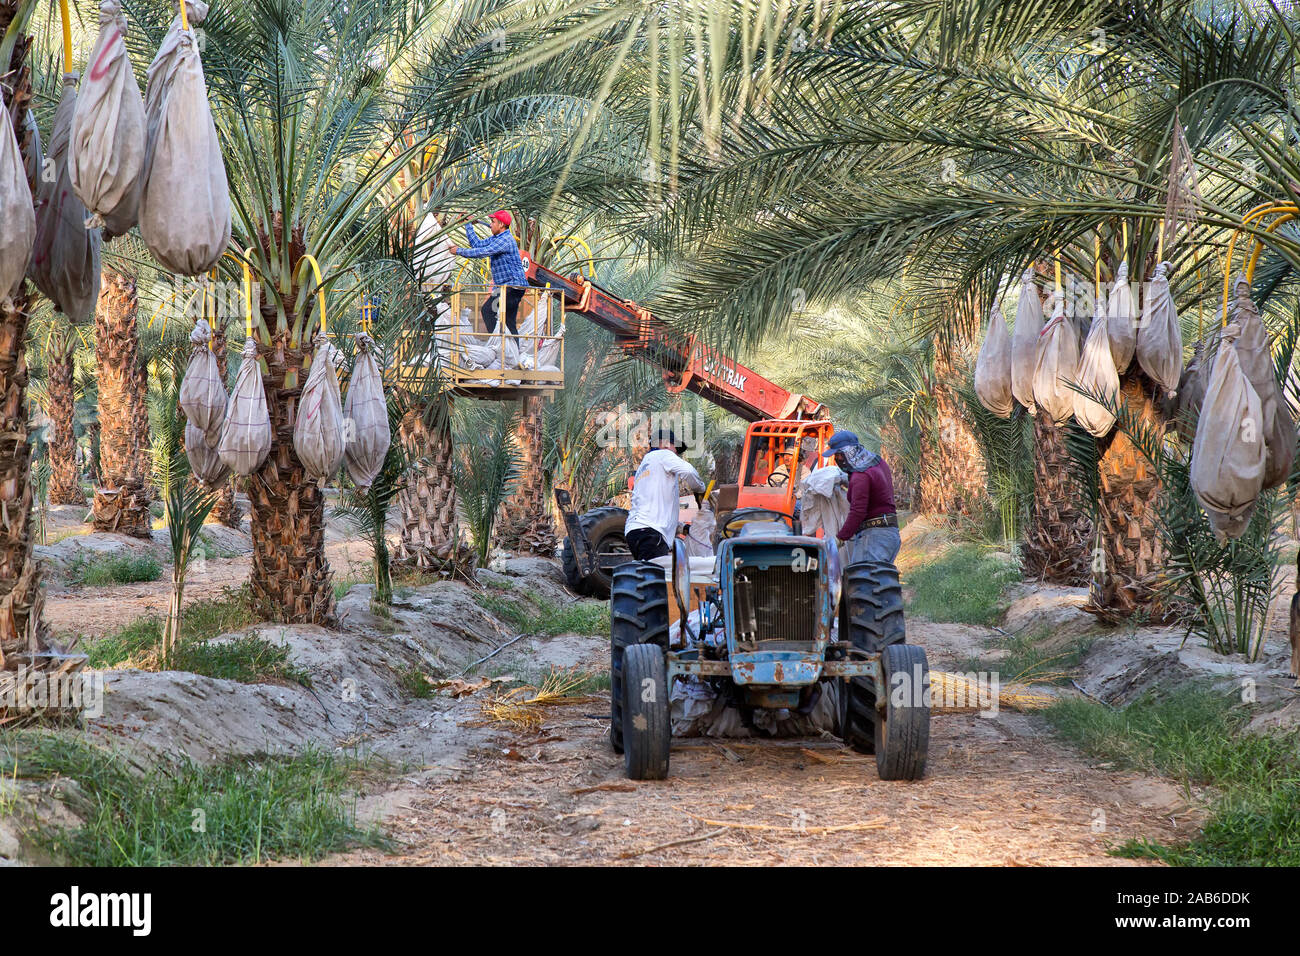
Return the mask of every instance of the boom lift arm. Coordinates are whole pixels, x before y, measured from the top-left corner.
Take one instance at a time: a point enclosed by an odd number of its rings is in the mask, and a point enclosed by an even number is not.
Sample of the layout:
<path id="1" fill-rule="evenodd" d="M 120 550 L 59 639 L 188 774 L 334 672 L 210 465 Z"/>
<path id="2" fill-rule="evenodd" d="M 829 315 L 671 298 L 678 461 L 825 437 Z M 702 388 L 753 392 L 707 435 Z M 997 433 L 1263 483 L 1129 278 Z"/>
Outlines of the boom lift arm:
<path id="1" fill-rule="evenodd" d="M 633 356 L 661 370 L 670 392 L 690 391 L 750 423 L 763 420 L 815 419 L 827 416 L 826 406 L 807 396 L 788 391 L 693 337 L 681 333 L 630 301 L 623 300 L 578 274 L 566 278 L 524 256 L 527 275 L 532 285 L 551 288 L 564 296 L 566 312 L 575 312 L 614 334 L 618 345 Z"/>

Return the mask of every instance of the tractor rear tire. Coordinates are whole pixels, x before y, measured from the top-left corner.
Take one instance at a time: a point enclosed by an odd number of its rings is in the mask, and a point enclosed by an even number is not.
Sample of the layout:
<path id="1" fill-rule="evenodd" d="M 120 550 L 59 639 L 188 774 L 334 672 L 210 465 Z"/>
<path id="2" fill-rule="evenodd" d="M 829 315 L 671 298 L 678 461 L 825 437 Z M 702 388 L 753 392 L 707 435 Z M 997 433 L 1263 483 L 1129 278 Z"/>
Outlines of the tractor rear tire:
<path id="1" fill-rule="evenodd" d="M 611 603 L 611 733 L 611 743 L 616 753 L 624 753 L 623 685 L 624 655 L 627 648 L 642 644 L 652 644 L 666 652 L 669 638 L 669 618 L 668 595 L 663 568 L 653 564 L 637 562 L 624 565 L 614 569 Z"/>
<path id="2" fill-rule="evenodd" d="M 892 563 L 867 561 L 851 564 L 845 569 L 841 609 L 840 632 L 853 646 L 869 654 L 880 654 L 886 647 L 901 644 L 906 636 L 901 587 L 897 570 Z M 876 689 L 873 680 L 859 677 L 852 679 L 841 688 L 845 699 L 841 706 L 843 738 L 847 744 L 862 753 L 876 753 Z"/>
<path id="3" fill-rule="evenodd" d="M 845 628 L 847 638 L 854 646 L 872 654 L 881 652 L 886 646 L 905 642 L 906 632 L 901 585 L 897 568 L 891 562 L 865 561 L 849 565 L 844 572 L 841 626 Z"/>
<path id="4" fill-rule="evenodd" d="M 635 780 L 661 780 L 668 776 L 670 758 L 671 726 L 664 650 L 656 644 L 638 644 L 625 649 L 623 661 L 623 708 L 626 719 L 623 738 L 626 777 Z"/>
<path id="5" fill-rule="evenodd" d="M 888 696 L 883 713 L 879 712 L 875 727 L 875 753 L 879 777 L 883 780 L 916 780 L 923 777 L 927 760 L 930 723 L 930 681 L 927 659 L 924 649 L 915 645 L 895 644 L 885 648 L 882 654 L 882 669 Z"/>
<path id="6" fill-rule="evenodd" d="M 624 546 L 624 528 L 627 518 L 627 510 L 612 506 L 593 509 L 583 514 L 578 520 L 591 550 L 598 556 L 603 548 Z M 609 598 L 612 584 L 612 572 L 597 568 L 584 578 L 581 574 L 571 541 L 566 537 L 561 548 L 561 562 L 567 585 L 576 593 L 603 599 Z"/>

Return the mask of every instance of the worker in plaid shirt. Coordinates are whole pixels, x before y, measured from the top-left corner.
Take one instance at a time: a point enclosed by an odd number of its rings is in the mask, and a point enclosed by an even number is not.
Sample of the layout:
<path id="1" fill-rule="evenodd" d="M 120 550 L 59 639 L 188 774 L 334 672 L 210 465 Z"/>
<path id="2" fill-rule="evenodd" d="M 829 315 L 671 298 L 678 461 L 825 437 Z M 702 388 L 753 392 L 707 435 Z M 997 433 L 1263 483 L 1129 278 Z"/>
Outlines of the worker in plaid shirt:
<path id="1" fill-rule="evenodd" d="M 506 211 L 500 210 L 491 215 L 488 222 L 492 235 L 486 238 L 479 238 L 473 228 L 473 223 L 465 224 L 469 248 L 459 247 L 453 242 L 448 245 L 452 254 L 474 258 L 489 257 L 493 282 L 492 293 L 482 305 L 481 312 L 487 332 L 494 332 L 497 324 L 497 287 L 505 288 L 506 310 L 505 325 L 512 335 L 518 335 L 516 323 L 519 304 L 529 284 L 517 243 L 509 229 L 513 217 Z"/>

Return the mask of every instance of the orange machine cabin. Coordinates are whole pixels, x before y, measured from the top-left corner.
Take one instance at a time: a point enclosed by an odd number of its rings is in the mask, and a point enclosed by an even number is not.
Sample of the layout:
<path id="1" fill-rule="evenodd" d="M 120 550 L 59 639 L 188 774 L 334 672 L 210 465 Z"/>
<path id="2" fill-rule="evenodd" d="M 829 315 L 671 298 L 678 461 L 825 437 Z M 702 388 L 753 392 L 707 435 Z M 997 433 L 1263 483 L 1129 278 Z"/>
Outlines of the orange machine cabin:
<path id="1" fill-rule="evenodd" d="M 764 508 L 793 516 L 795 504 L 795 487 L 800 479 L 823 464 L 821 456 L 835 427 L 828 421 L 792 420 L 766 420 L 752 423 L 747 430 L 740 471 L 735 508 Z"/>

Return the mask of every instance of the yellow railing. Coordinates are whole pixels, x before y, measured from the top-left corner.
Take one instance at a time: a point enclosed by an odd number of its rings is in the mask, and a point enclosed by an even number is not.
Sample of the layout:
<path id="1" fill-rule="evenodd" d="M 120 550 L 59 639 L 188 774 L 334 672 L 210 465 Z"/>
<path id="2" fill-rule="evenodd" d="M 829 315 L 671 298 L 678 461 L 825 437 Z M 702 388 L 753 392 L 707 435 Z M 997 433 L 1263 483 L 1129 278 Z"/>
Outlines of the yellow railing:
<path id="1" fill-rule="evenodd" d="M 485 286 L 456 287 L 445 301 L 451 311 L 442 313 L 435 329 L 411 330 L 399 337 L 396 355 L 399 378 L 410 383 L 421 380 L 438 368 L 452 389 L 500 388 L 555 389 L 563 387 L 564 345 L 562 332 L 565 321 L 564 297 L 554 290 L 528 287 L 519 303 L 516 322 L 517 335 L 511 335 L 503 320 L 507 312 L 504 289 L 491 290 Z M 493 331 L 488 331 L 481 310 L 487 299 L 495 297 L 496 319 Z M 512 344 L 518 350 L 518 360 L 514 364 L 503 360 Z M 483 368 L 496 363 L 503 368 Z M 428 293 L 437 294 L 431 286 Z"/>

